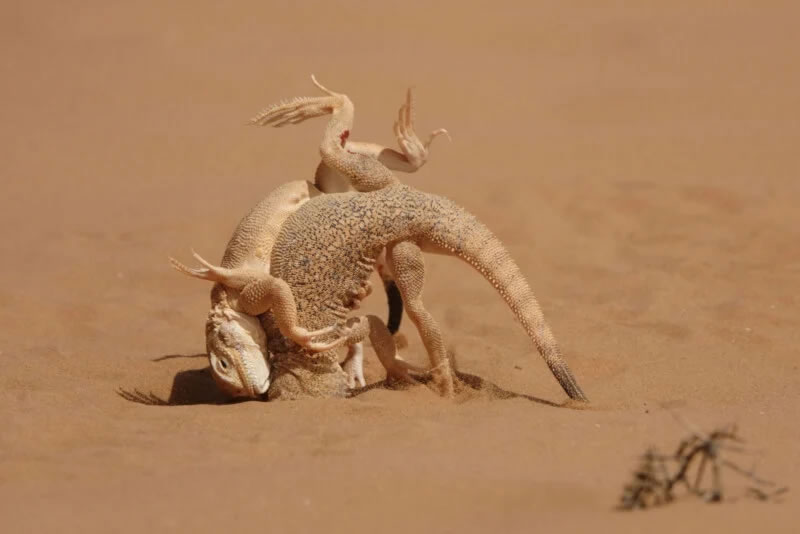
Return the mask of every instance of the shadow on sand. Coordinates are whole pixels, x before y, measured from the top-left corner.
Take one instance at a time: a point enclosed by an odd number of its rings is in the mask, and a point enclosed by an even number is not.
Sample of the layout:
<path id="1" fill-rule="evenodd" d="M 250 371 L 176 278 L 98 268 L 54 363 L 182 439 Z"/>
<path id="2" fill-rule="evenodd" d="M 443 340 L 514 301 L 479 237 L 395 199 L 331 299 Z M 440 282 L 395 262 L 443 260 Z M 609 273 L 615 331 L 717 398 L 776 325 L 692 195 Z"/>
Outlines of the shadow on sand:
<path id="1" fill-rule="evenodd" d="M 234 399 L 221 392 L 216 385 L 210 373 L 210 367 L 195 369 L 180 371 L 174 376 L 170 395 L 166 400 L 151 392 L 145 393 L 137 389 L 130 390 L 121 388 L 117 388 L 117 394 L 127 401 L 152 406 L 179 406 L 205 404 L 216 405 L 228 404 L 258 399 Z M 466 400 L 476 397 L 487 398 L 495 400 L 524 399 L 542 405 L 560 408 L 580 408 L 569 401 L 558 403 L 526 394 L 509 391 L 479 376 L 457 371 L 456 393 L 457 397 Z M 382 380 L 351 391 L 350 397 L 358 396 L 375 389 L 396 390 L 414 386 Z M 175 358 L 207 358 L 206 353 L 190 355 L 171 354 L 151 359 L 156 363 Z M 422 384 L 430 386 L 430 378 L 418 376 L 417 380 Z"/>
<path id="2" fill-rule="evenodd" d="M 504 389 L 492 382 L 481 377 L 456 370 L 456 399 L 468 400 L 479 397 L 495 400 L 518 399 L 524 399 L 536 403 L 552 407 L 574 407 L 570 400 L 564 403 L 558 403 L 530 395 L 517 393 Z M 354 390 L 349 395 L 355 397 L 375 389 L 388 389 L 393 390 L 406 389 L 412 385 L 393 381 L 382 380 Z M 430 377 L 414 377 L 418 382 L 432 388 L 432 381 Z"/>
<path id="3" fill-rule="evenodd" d="M 151 406 L 178 406 L 204 404 L 219 405 L 232 403 L 237 401 L 229 397 L 219 390 L 210 374 L 210 366 L 202 369 L 194 369 L 179 371 L 174 377 L 169 397 L 165 399 L 158 396 L 151 392 L 146 393 L 136 389 L 131 390 L 120 387 L 116 391 L 119 396 L 128 401 Z M 178 358 L 208 358 L 205 353 L 189 355 L 171 354 L 155 358 L 150 361 L 157 363 Z"/>

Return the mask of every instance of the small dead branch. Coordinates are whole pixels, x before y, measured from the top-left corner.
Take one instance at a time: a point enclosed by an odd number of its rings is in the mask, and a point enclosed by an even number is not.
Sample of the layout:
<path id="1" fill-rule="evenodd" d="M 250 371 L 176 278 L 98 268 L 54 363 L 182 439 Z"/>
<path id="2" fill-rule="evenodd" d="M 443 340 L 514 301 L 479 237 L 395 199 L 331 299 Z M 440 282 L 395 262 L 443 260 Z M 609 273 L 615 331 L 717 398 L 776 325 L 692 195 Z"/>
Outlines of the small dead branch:
<path id="1" fill-rule="evenodd" d="M 651 506 L 663 504 L 671 500 L 671 496 L 667 484 L 669 478 L 664 457 L 658 454 L 654 448 L 649 448 L 641 458 L 641 463 L 635 472 L 632 482 L 625 486 L 621 500 L 620 507 L 624 509 L 645 508 Z"/>
<path id="2" fill-rule="evenodd" d="M 706 434 L 696 430 L 681 442 L 673 455 L 661 455 L 653 448 L 648 449 L 642 457 L 639 466 L 633 475 L 633 480 L 624 487 L 619 506 L 622 510 L 641 509 L 668 503 L 676 498 L 676 490 L 678 486 L 685 487 L 688 494 L 700 497 L 709 502 L 723 501 L 722 468 L 727 468 L 749 480 L 754 485 L 747 488 L 746 495 L 763 501 L 773 501 L 788 491 L 787 487 L 767 490 L 762 488 L 774 488 L 775 484 L 756 475 L 754 467 L 748 471 L 727 458 L 722 458 L 722 453 L 744 453 L 748 452 L 740 445 L 744 442 L 739 436 L 735 425 L 730 425 Z M 711 471 L 711 482 L 703 486 L 703 480 L 708 467 Z"/>

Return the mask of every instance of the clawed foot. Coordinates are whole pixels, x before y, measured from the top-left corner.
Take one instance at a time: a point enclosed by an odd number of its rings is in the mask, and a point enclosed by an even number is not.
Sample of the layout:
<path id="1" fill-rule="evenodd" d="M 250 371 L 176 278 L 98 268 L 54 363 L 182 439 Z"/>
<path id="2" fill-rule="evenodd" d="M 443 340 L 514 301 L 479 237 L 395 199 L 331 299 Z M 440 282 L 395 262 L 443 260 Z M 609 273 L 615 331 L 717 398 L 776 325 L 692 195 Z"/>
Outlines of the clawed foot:
<path id="1" fill-rule="evenodd" d="M 409 384 L 419 384 L 419 381 L 413 377 L 410 373 L 416 373 L 422 377 L 430 373 L 429 369 L 412 364 L 404 360 L 398 356 L 396 356 L 387 369 L 387 382 L 403 382 Z"/>
<path id="2" fill-rule="evenodd" d="M 312 352 L 324 352 L 338 347 L 345 342 L 352 331 L 352 328 L 342 325 L 335 325 L 321 329 L 312 331 L 300 327 L 296 327 L 292 330 L 290 338 L 295 342 L 304 348 Z M 314 338 L 330 335 L 335 334 L 336 338 L 330 341 L 322 342 L 314 341 Z"/>
<path id="3" fill-rule="evenodd" d="M 417 366 L 403 360 L 399 356 L 395 358 L 387 372 L 387 385 L 394 387 L 401 387 L 405 385 L 417 385 L 421 383 L 429 384 L 441 396 L 447 398 L 452 398 L 455 392 L 454 385 L 454 377 L 450 370 L 449 365 L 445 366 L 440 365 L 434 368 L 428 368 Z"/>
<path id="4" fill-rule="evenodd" d="M 321 97 L 299 97 L 279 102 L 268 107 L 249 121 L 250 124 L 262 126 L 271 125 L 275 127 L 280 127 L 289 124 L 297 124 L 308 119 L 330 114 L 352 104 L 346 95 L 336 93 L 322 86 L 312 74 L 311 78 L 314 84 L 328 96 Z"/>
<path id="5" fill-rule="evenodd" d="M 398 118 L 394 125 L 394 132 L 399 146 L 411 165 L 418 169 L 425 164 L 428 158 L 428 153 L 430 145 L 437 136 L 444 134 L 452 141 L 447 129 L 441 128 L 433 131 L 425 143 L 422 142 L 414 131 L 414 102 L 412 89 L 409 87 L 406 97 L 406 101 L 400 109 L 398 113 Z"/>
<path id="6" fill-rule="evenodd" d="M 215 275 L 218 268 L 212 265 L 201 257 L 192 249 L 192 254 L 196 260 L 205 266 L 202 268 L 191 268 L 183 264 L 171 257 L 169 257 L 169 261 L 172 267 L 181 272 L 190 276 L 206 280 L 215 280 Z"/>
<path id="7" fill-rule="evenodd" d="M 233 270 L 213 265 L 200 256 L 199 254 L 192 250 L 192 256 L 204 267 L 198 268 L 191 268 L 170 257 L 169 259 L 171 266 L 181 273 L 197 278 L 214 282 L 220 282 L 231 288 L 241 290 L 250 279 L 247 275 L 251 274 L 241 269 Z"/>
<path id="8" fill-rule="evenodd" d="M 428 370 L 429 375 L 432 377 L 435 389 L 442 397 L 449 398 L 453 398 L 455 394 L 455 376 L 451 368 L 450 361 L 446 359 L 438 365 Z"/>
<path id="9" fill-rule="evenodd" d="M 357 386 L 362 388 L 366 386 L 363 370 L 363 343 L 357 343 L 349 347 L 348 355 L 342 365 L 343 369 L 347 375 L 347 381 L 349 389 L 353 389 Z"/>
<path id="10" fill-rule="evenodd" d="M 344 324 L 339 324 L 316 330 L 310 331 L 302 327 L 296 327 L 292 330 L 290 338 L 301 346 L 312 352 L 324 352 L 338 347 L 347 341 L 353 333 L 355 326 Z M 331 335 L 336 335 L 335 339 L 325 342 L 321 342 L 313 341 L 314 338 Z"/>

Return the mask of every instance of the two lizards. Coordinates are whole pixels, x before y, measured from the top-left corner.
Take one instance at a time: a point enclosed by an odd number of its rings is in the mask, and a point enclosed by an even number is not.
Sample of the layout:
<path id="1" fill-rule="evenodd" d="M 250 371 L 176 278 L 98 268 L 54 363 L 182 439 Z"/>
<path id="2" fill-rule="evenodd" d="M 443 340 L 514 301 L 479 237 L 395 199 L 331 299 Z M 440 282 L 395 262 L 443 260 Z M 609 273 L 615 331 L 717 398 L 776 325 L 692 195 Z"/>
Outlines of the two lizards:
<path id="1" fill-rule="evenodd" d="M 357 192 L 313 196 L 287 218 L 278 233 L 270 257 L 270 275 L 251 273 L 246 280 L 229 272 L 218 281 L 231 289 L 243 290 L 239 296 L 240 304 L 252 310 L 266 311 L 273 299 L 257 292 L 245 292 L 247 285 L 260 284 L 271 276 L 286 282 L 295 299 L 297 323 L 322 330 L 334 325 L 345 330 L 319 335 L 334 344 L 336 336 L 344 335 L 347 343 L 355 343 L 369 337 L 375 350 L 390 375 L 405 376 L 411 367 L 398 359 L 395 343 L 382 320 L 372 315 L 346 319 L 355 302 L 364 296 L 366 283 L 382 251 L 386 250 L 387 265 L 396 283 L 409 316 L 417 328 L 431 360 L 433 379 L 445 397 L 454 394 L 454 378 L 439 325 L 425 308 L 422 299 L 425 271 L 422 251 L 455 256 L 479 271 L 493 286 L 510 307 L 570 399 L 588 400 L 561 356 L 558 345 L 525 278 L 500 241 L 478 219 L 445 197 L 427 194 L 400 183 L 391 171 L 376 158 L 346 150 L 346 142 L 352 126 L 352 104 L 342 95 L 329 92 L 327 97 L 300 99 L 269 108 L 255 119 L 261 124 L 290 124 L 331 111 L 320 151 L 324 165 L 347 177 Z M 316 354 L 291 340 L 282 330 L 279 314 L 263 313 L 262 320 L 275 372 L 267 398 L 343 395 L 347 392 L 347 375 L 340 366 L 334 350 L 323 350 Z M 249 229 L 241 229 L 245 239 Z"/>

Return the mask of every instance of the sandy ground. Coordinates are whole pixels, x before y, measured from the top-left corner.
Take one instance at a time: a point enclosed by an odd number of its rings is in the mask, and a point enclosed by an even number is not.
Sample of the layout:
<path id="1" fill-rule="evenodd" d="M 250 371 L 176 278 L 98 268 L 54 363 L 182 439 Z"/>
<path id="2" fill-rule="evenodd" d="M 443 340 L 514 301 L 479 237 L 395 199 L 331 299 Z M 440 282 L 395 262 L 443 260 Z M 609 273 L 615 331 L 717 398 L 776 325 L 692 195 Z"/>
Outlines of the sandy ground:
<path id="1" fill-rule="evenodd" d="M 406 2 L 379 7 L 367 1 L 268 7 L 267 2 L 114 3 L 4 2 L 0 28 L 0 259 L 0 514 L 4 532 L 491 532 L 642 531 L 797 532 L 798 522 L 791 491 L 782 504 L 744 500 L 715 506 L 687 500 L 650 512 L 626 514 L 612 510 L 637 456 L 650 444 L 669 450 L 686 432 L 679 417 L 707 429 L 733 421 L 758 452 L 759 473 L 800 490 L 798 331 L 800 326 L 800 217 L 797 8 L 762 2 L 662 2 L 633 10 L 621 2 L 540 3 Z M 593 402 L 586 411 L 558 407 L 565 397 L 499 297 L 476 273 L 454 259 L 430 258 L 426 303 L 444 327 L 461 369 L 518 396 L 507 399 L 476 391 L 445 402 L 423 387 L 408 391 L 372 390 L 350 400 L 224 404 L 208 376 L 202 333 L 209 288 L 170 271 L 167 255 L 188 259 L 190 247 L 218 259 L 235 223 L 262 195 L 284 181 L 312 176 L 323 120 L 281 130 L 246 128 L 244 120 L 280 97 L 315 94 L 307 76 L 313 71 L 323 83 L 350 95 L 358 108 L 354 138 L 392 144 L 391 124 L 408 84 L 417 86 L 419 131 L 447 126 L 454 141 L 436 140 L 429 165 L 404 181 L 453 198 L 490 224 L 528 275 L 576 376 Z M 423 347 L 406 321 L 407 359 L 425 362 Z M 386 303 L 377 291 L 366 307 L 383 315 Z M 376 383 L 382 375 L 369 353 L 368 379 Z M 164 405 L 127 401 L 121 392 Z"/>

